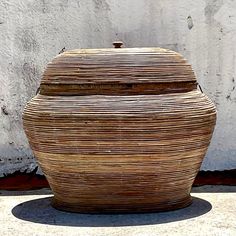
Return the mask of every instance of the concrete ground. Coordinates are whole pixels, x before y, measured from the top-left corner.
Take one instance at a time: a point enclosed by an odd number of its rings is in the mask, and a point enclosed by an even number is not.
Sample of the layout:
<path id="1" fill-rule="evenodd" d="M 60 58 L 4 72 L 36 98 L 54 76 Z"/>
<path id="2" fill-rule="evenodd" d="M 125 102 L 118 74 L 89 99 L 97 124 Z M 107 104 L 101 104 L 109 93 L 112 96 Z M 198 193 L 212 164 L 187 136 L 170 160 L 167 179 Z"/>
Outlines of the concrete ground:
<path id="1" fill-rule="evenodd" d="M 5 191 L 0 191 L 0 236 L 5 236 L 9 235 L 14 236 L 24 235 L 39 236 L 56 235 L 54 236 L 67 235 L 104 236 L 108 235 L 116 236 L 120 235 L 125 236 L 148 236 L 157 235 L 202 236 L 212 235 L 221 236 L 236 236 L 236 186 L 205 186 L 201 187 L 196 187 L 192 189 L 193 204 L 185 209 L 162 213 L 142 214 L 114 215 L 92 215 L 69 213 L 58 211 L 54 209 L 50 206 L 50 200 L 51 194 L 50 190 L 45 189 L 34 191 L 13 192 Z"/>

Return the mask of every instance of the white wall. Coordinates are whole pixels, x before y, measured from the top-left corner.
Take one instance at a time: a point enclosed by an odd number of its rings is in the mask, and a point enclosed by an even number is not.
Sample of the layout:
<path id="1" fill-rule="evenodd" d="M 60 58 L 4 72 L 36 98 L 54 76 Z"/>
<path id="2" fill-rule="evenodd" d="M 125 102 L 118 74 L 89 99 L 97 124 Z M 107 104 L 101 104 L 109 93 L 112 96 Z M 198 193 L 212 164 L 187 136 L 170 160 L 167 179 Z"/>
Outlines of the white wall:
<path id="1" fill-rule="evenodd" d="M 39 85 L 41 76 L 46 64 L 63 48 L 69 49 L 82 48 L 111 47 L 114 40 L 119 39 L 123 40 L 126 47 L 153 46 L 159 46 L 175 50 L 183 54 L 192 64 L 204 92 L 215 102 L 218 112 L 217 124 L 213 139 L 202 168 L 208 170 L 236 168 L 236 61 L 235 57 L 236 51 L 236 1 L 228 0 L 102 0 L 0 0 L 0 105 L 1 109 L 0 114 L 0 177 L 5 173 L 10 173 L 16 170 L 31 170 L 36 166 L 22 128 L 21 114 L 26 103 L 34 94 Z"/>

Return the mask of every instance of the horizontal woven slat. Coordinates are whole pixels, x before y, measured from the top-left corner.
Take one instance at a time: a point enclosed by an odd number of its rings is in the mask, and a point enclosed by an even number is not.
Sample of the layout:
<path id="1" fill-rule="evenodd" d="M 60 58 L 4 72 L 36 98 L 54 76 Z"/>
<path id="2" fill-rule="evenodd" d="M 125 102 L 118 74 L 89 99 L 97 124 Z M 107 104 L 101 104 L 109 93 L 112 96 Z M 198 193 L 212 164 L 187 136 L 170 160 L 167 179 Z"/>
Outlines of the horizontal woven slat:
<path id="1" fill-rule="evenodd" d="M 212 102 L 203 94 L 197 90 L 187 92 L 154 95 L 114 96 L 95 95 L 91 96 L 53 96 L 37 95 L 26 107 L 24 115 L 24 126 L 32 148 L 44 172 L 55 195 L 53 205 L 57 208 L 70 211 L 85 212 L 147 212 L 169 210 L 184 207 L 191 203 L 190 192 L 192 184 L 198 171 L 210 141 L 215 122 L 215 108 Z"/>
<path id="2" fill-rule="evenodd" d="M 177 91 L 176 88 L 188 91 L 194 89 L 187 83 L 195 83 L 196 81 L 194 74 L 191 67 L 181 55 L 173 51 L 159 48 L 121 48 L 117 49 L 83 49 L 70 51 L 60 54 L 48 65 L 43 77 L 41 84 L 41 94 L 48 95 L 75 95 L 98 94 L 106 94 L 110 95 L 115 93 L 124 95 L 137 94 L 155 94 L 160 92 L 157 85 L 149 92 L 148 84 L 158 83 L 162 83 L 162 89 Z M 170 83 L 181 83 L 175 87 Z M 138 84 L 146 83 L 145 88 Z M 125 87 L 126 84 L 132 87 Z M 118 87 L 123 85 L 122 89 Z"/>

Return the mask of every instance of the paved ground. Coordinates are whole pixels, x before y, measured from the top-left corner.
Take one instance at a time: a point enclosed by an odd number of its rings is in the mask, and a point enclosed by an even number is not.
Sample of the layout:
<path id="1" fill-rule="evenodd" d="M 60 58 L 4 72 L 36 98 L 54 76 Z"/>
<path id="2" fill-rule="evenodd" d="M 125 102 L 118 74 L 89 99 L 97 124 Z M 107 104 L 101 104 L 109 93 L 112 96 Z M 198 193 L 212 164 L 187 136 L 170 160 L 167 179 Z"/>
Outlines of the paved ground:
<path id="1" fill-rule="evenodd" d="M 201 236 L 214 235 L 221 236 L 236 236 L 236 186 L 229 187 L 225 186 L 205 186 L 201 187 L 193 188 L 192 193 L 194 200 L 192 205 L 184 209 L 164 213 L 144 214 L 114 215 L 88 215 L 68 213 L 55 210 L 50 205 L 51 192 L 47 189 L 32 191 L 16 192 L 0 191 L 0 236 L 5 235 L 17 236 L 24 235 L 39 236 L 56 235 L 54 236 L 66 235 L 70 236 L 79 235 L 91 236 L 89 235 L 104 236 L 108 235 L 116 236 L 120 235 L 125 236 L 146 236 L 158 235 Z"/>

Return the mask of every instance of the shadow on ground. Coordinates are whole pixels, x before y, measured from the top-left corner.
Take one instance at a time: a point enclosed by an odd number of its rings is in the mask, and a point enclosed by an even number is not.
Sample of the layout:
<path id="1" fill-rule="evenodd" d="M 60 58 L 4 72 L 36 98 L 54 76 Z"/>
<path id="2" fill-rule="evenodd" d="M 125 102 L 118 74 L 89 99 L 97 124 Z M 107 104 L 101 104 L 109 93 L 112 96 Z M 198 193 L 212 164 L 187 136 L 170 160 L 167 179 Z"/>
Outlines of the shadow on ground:
<path id="1" fill-rule="evenodd" d="M 159 224 L 178 221 L 184 220 L 200 216 L 210 211 L 213 206 L 207 201 L 199 198 L 193 197 L 193 202 L 190 206 L 183 209 L 173 211 L 157 213 L 141 214 L 114 214 L 116 215 L 108 214 L 104 215 L 94 214 L 83 214 L 71 213 L 59 211 L 55 209 L 50 205 L 51 201 L 51 197 L 42 198 L 28 201 L 15 206 L 12 210 L 12 214 L 19 219 L 36 223 L 46 224 L 53 225 L 70 226 L 91 227 L 108 227 L 125 226 L 148 225 Z"/>

